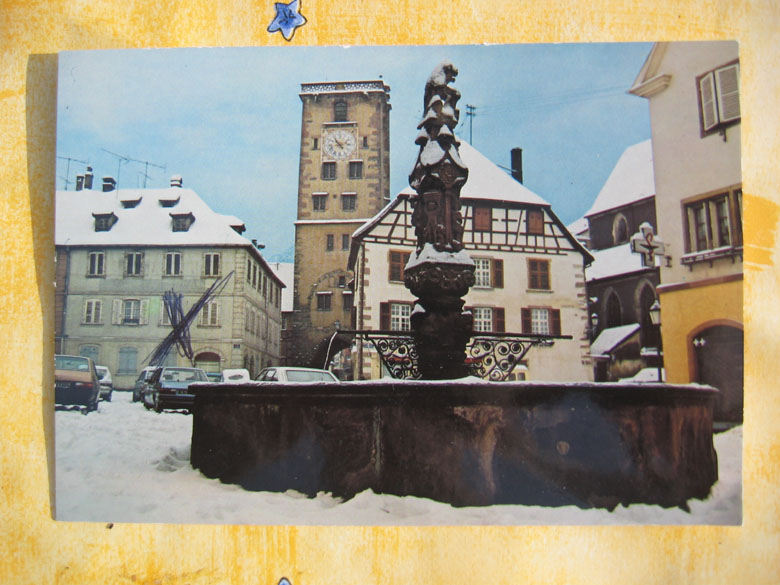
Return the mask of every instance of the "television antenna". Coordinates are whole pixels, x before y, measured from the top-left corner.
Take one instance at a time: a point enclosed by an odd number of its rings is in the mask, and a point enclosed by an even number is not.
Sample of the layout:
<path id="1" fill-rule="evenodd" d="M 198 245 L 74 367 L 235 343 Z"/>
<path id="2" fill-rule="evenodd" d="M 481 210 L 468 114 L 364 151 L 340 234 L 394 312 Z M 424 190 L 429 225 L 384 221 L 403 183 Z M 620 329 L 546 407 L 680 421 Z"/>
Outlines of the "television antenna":
<path id="1" fill-rule="evenodd" d="M 118 169 L 116 181 L 117 181 L 117 189 L 119 186 L 119 182 L 121 171 L 121 166 L 130 162 L 134 162 L 145 165 L 143 173 L 144 181 L 143 188 L 146 188 L 147 184 L 147 179 L 149 179 L 148 171 L 150 166 L 164 170 L 165 170 L 166 166 L 156 164 L 149 161 L 139 160 L 128 156 L 117 154 L 106 149 L 101 149 L 105 152 L 117 158 L 118 162 Z"/>
<path id="2" fill-rule="evenodd" d="M 68 190 L 68 187 L 70 183 L 69 176 L 69 171 L 71 162 L 76 162 L 81 163 L 87 165 L 90 163 L 89 162 L 69 157 L 61 156 L 57 156 L 58 159 L 67 160 L 66 172 L 65 177 L 59 177 L 64 179 L 64 190 Z"/>

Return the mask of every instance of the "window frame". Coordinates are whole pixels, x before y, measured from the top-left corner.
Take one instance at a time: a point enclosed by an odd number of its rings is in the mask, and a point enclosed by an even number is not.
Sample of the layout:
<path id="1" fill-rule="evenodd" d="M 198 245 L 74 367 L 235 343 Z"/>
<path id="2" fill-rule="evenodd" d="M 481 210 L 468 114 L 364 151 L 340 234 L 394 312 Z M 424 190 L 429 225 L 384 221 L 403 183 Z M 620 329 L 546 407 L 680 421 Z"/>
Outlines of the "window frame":
<path id="1" fill-rule="evenodd" d="M 211 299 L 203 305 L 200 312 L 198 326 L 203 327 L 220 327 L 220 307 L 219 300 L 215 299 Z"/>
<path id="2" fill-rule="evenodd" d="M 396 300 L 389 300 L 380 304 L 380 330 L 391 331 L 411 331 L 411 316 L 413 309 L 413 302 Z"/>
<path id="3" fill-rule="evenodd" d="M 348 115 L 349 107 L 347 101 L 342 99 L 337 99 L 333 105 L 333 122 L 344 122 L 348 121 Z"/>
<path id="4" fill-rule="evenodd" d="M 703 138 L 710 135 L 723 132 L 728 127 L 741 122 L 741 93 L 740 64 L 738 58 L 696 77 L 697 102 L 699 113 L 700 137 Z M 734 107 L 734 104 L 724 104 L 725 99 L 732 98 L 736 95 L 736 106 L 737 114 L 725 112 L 730 107 Z M 723 87 L 729 81 L 736 84 L 736 89 L 725 93 Z M 731 71 L 735 71 L 733 79 L 724 81 L 723 76 Z M 711 93 L 711 99 L 707 99 L 707 93 Z M 707 111 L 711 107 L 711 113 Z"/>
<path id="5" fill-rule="evenodd" d="M 529 235 L 537 235 L 544 236 L 544 222 L 545 216 L 544 211 L 537 209 L 528 209 L 526 216 L 526 233 Z"/>
<path id="6" fill-rule="evenodd" d="M 359 180 L 363 179 L 363 160 L 350 160 L 348 164 L 348 178 L 351 180 Z"/>
<path id="7" fill-rule="evenodd" d="M 331 252 L 335 250 L 335 235 L 333 234 L 326 234 L 326 244 L 325 248 L 326 252 Z"/>
<path id="8" fill-rule="evenodd" d="M 130 251 L 125 252 L 124 273 L 124 277 L 143 277 L 144 269 L 144 251 Z"/>
<path id="9" fill-rule="evenodd" d="M 357 193 L 341 193 L 341 210 L 345 212 L 352 212 L 356 211 L 357 205 Z"/>
<path id="10" fill-rule="evenodd" d="M 392 283 L 397 282 L 404 283 L 404 277 L 405 267 L 409 260 L 411 253 L 403 250 L 391 250 L 388 251 L 388 281 Z M 394 255 L 399 254 L 400 258 L 394 260 Z"/>
<path id="11" fill-rule="evenodd" d="M 182 256 L 181 252 L 173 251 L 169 251 L 164 254 L 163 269 L 163 277 L 182 277 Z M 176 266 L 176 260 L 178 257 L 178 266 Z M 171 262 L 169 261 L 169 257 L 174 260 Z M 172 268 L 175 270 L 170 270 Z"/>
<path id="12" fill-rule="evenodd" d="M 103 251 L 90 251 L 87 255 L 87 270 L 86 277 L 94 278 L 97 277 L 106 277 L 106 253 Z M 98 271 L 93 272 L 93 265 L 98 264 L 94 267 Z M 93 256 L 97 260 L 93 263 Z"/>
<path id="13" fill-rule="evenodd" d="M 736 185 L 699 195 L 681 201 L 681 210 L 684 233 L 685 252 L 681 262 L 688 264 L 723 256 L 730 256 L 740 251 L 743 245 L 742 206 L 742 185 Z M 720 215 L 724 210 L 726 215 Z"/>
<path id="14" fill-rule="evenodd" d="M 327 210 L 328 193 L 312 193 L 312 210 L 315 212 L 323 212 Z"/>
<path id="15" fill-rule="evenodd" d="M 537 335 L 562 336 L 562 330 L 561 311 L 557 308 L 546 306 L 529 306 L 521 308 L 521 313 L 522 333 L 528 335 Z M 547 319 L 547 333 L 537 332 L 534 331 L 534 321 L 533 317 L 534 311 L 546 311 Z"/>
<path id="16" fill-rule="evenodd" d="M 82 313 L 82 324 L 87 325 L 103 325 L 103 308 L 102 310 L 103 301 L 99 299 L 90 298 L 85 300 L 84 305 L 84 309 Z"/>
<path id="17" fill-rule="evenodd" d="M 552 291 L 551 262 L 549 259 L 532 258 L 527 258 L 528 286 L 528 291 Z M 545 271 L 534 269 L 535 265 L 540 266 L 545 266 Z M 538 281 L 542 277 L 542 282 Z"/>
<path id="18" fill-rule="evenodd" d="M 221 262 L 221 252 L 205 252 L 203 259 L 203 275 L 206 277 L 219 277 L 221 274 L 222 263 Z"/>
<path id="19" fill-rule="evenodd" d="M 332 311 L 332 291 L 321 291 L 316 293 L 316 310 L 324 312 Z"/>
<path id="20" fill-rule="evenodd" d="M 485 205 L 474 205 L 472 209 L 472 223 L 473 231 L 478 232 L 491 232 L 493 220 L 492 215 L 492 207 Z"/>
<path id="21" fill-rule="evenodd" d="M 336 180 L 337 176 L 337 167 L 335 161 L 323 161 L 321 167 L 321 180 Z"/>

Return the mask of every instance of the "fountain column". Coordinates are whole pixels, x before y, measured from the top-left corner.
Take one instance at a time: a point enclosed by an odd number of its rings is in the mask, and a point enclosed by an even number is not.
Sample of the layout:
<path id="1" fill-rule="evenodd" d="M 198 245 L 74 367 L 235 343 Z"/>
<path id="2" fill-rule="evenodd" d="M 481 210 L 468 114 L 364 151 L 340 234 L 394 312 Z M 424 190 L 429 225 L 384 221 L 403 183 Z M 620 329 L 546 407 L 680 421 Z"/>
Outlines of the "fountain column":
<path id="1" fill-rule="evenodd" d="M 420 131 L 415 141 L 419 146 L 419 154 L 409 178 L 410 185 L 416 192 L 411 198 L 413 223 L 418 246 L 405 267 L 405 286 L 417 297 L 411 317 L 411 326 L 418 356 L 418 368 L 423 379 L 454 379 L 468 375 L 465 349 L 473 330 L 473 316 L 463 311 L 464 297 L 475 281 L 473 262 L 463 248 L 463 227 L 459 192 L 468 178 L 468 169 L 459 157 L 458 142 L 453 132 L 459 121 L 458 101 L 461 94 L 450 84 L 459 73 L 452 63 L 444 61 L 435 68 L 426 83 L 424 97 L 424 116 L 418 127 Z"/>

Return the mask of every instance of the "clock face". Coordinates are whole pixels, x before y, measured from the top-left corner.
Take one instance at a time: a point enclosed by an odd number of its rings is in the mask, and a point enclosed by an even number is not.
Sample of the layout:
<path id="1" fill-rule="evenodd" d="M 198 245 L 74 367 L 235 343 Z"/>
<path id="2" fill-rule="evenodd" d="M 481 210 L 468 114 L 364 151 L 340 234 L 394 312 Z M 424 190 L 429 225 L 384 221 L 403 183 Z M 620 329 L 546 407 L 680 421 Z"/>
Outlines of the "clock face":
<path id="1" fill-rule="evenodd" d="M 338 129 L 330 131 L 325 135 L 323 145 L 323 150 L 326 155 L 334 159 L 345 159 L 356 150 L 356 138 L 354 133 L 345 129 Z"/>

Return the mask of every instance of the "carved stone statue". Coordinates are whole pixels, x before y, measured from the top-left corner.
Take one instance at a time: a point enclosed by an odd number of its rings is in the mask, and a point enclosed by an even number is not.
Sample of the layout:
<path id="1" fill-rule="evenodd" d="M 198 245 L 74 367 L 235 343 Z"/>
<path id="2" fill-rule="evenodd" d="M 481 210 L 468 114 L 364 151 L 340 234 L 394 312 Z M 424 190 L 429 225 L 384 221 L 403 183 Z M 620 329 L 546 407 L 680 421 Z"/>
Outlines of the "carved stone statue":
<path id="1" fill-rule="evenodd" d="M 460 199 L 460 191 L 468 177 L 468 170 L 458 154 L 459 142 L 453 133 L 459 119 L 458 101 L 461 94 L 450 84 L 458 74 L 457 68 L 447 60 L 435 67 L 426 84 L 424 96 L 424 116 L 418 127 L 420 131 L 415 141 L 421 148 L 408 182 L 417 193 L 411 197 L 413 223 L 418 246 L 405 268 L 405 285 L 418 297 L 411 318 L 411 323 L 419 357 L 418 366 L 423 379 L 441 379 L 464 377 L 468 372 L 465 363 L 465 348 L 474 327 L 471 313 L 463 312 L 463 297 L 474 283 L 474 263 L 463 249 L 463 229 Z"/>

